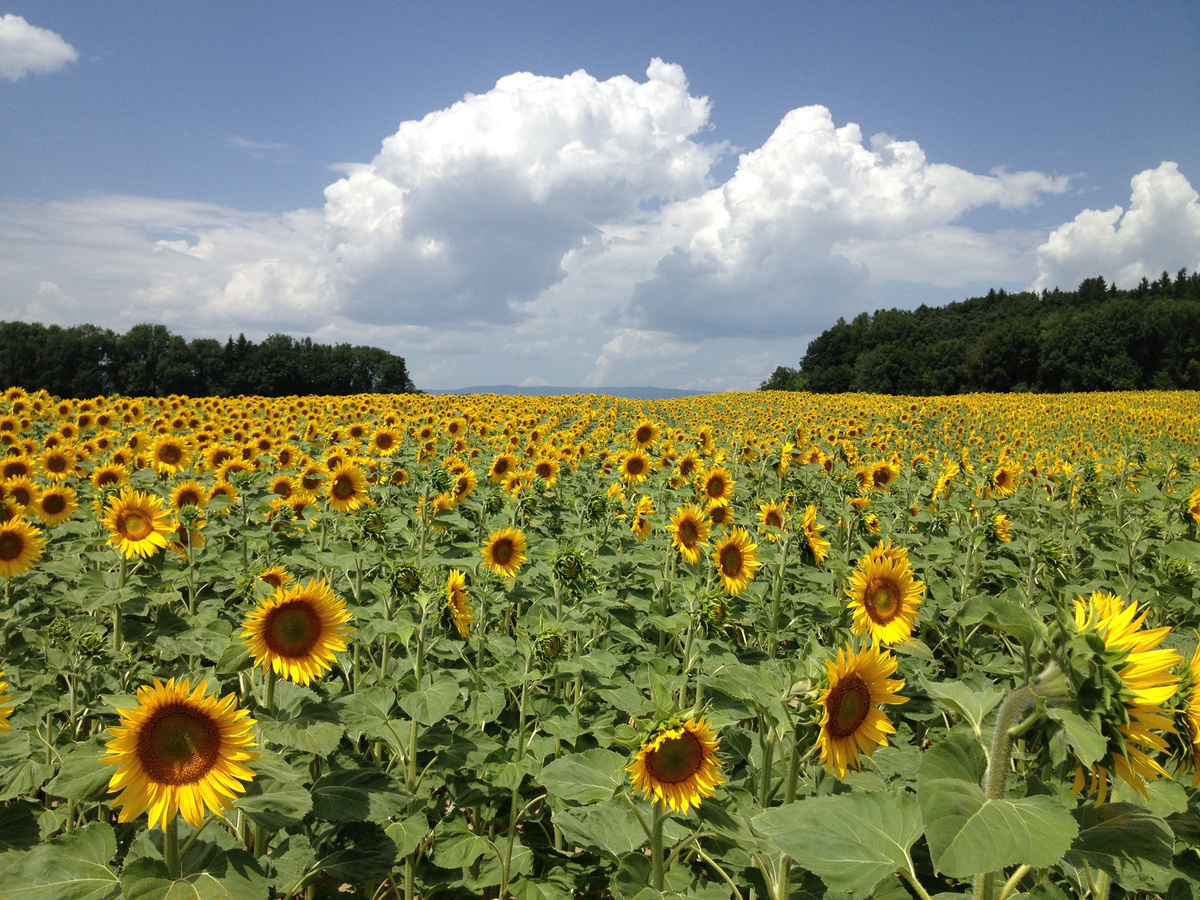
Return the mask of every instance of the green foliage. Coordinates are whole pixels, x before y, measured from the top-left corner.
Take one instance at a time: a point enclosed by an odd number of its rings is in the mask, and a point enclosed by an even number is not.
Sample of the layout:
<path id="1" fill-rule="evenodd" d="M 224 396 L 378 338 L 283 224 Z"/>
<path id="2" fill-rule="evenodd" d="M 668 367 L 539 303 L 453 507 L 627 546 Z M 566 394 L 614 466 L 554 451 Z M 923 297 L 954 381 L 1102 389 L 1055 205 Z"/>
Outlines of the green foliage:
<path id="1" fill-rule="evenodd" d="M 0 323 L 0 383 L 68 398 L 88 398 L 106 394 L 130 396 L 235 396 L 240 394 L 272 397 L 311 395 L 349 395 L 367 393 L 402 393 L 415 391 L 404 360 L 380 348 L 342 344 L 331 346 L 273 333 L 257 345 L 240 335 L 224 344 L 207 337 L 188 342 L 161 325 L 138 324 L 122 335 L 91 325 L 66 327 L 14 321 Z"/>
<path id="2" fill-rule="evenodd" d="M 1009 293 L 1002 290 L 942 307 L 922 306 L 915 310 L 892 309 L 860 314 L 848 323 L 842 319 L 811 342 L 797 370 L 779 365 L 761 390 L 805 390 L 817 393 L 864 392 L 917 396 L 1010 391 L 1062 392 L 1200 388 L 1200 274 L 1181 269 L 1173 280 L 1167 273 L 1152 284 L 1145 279 L 1133 290 L 1119 290 L 1101 277 L 1085 279 L 1075 292 Z"/>

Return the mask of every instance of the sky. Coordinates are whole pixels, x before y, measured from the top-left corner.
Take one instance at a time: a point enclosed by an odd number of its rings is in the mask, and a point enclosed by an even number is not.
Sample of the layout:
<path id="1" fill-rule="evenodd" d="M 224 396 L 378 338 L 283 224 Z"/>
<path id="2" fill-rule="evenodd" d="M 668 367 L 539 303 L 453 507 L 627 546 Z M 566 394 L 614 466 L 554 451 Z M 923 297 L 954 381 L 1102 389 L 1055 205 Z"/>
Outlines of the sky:
<path id="1" fill-rule="evenodd" d="M 997 290 L 1071 289 L 1096 274 L 1125 287 L 1200 264 L 1200 2 L 1006 2 L 453 2 L 64 3 L 0 1 L 0 319 L 127 330 L 137 323 L 162 324 L 186 338 L 287 334 L 324 343 L 372 344 L 404 357 L 417 387 L 433 391 L 476 385 L 648 386 L 710 391 L 755 389 L 778 365 L 797 366 L 810 340 L 842 318 L 877 309 L 942 304 Z"/>

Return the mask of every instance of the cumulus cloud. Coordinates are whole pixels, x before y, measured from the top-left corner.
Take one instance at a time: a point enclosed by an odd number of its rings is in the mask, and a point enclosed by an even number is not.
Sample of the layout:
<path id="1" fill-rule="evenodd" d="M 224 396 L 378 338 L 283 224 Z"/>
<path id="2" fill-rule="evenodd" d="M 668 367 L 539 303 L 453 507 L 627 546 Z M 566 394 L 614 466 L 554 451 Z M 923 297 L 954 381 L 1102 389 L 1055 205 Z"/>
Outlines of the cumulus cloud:
<path id="1" fill-rule="evenodd" d="M 0 78 L 17 82 L 31 72 L 37 74 L 54 72 L 77 60 L 78 54 L 74 47 L 53 31 L 30 24 L 20 15 L 6 14 L 0 17 Z"/>
<path id="2" fill-rule="evenodd" d="M 680 238 L 659 262 L 654 277 L 638 285 L 632 296 L 632 313 L 640 324 L 697 339 L 716 336 L 802 334 L 829 320 L 830 307 L 861 308 L 867 302 L 871 277 L 894 277 L 887 264 L 890 245 L 922 244 L 927 255 L 941 257 L 941 280 L 956 277 L 945 272 L 948 260 L 959 259 L 957 278 L 975 265 L 977 254 L 965 244 L 963 231 L 946 228 L 964 212 L 986 204 L 1016 209 L 1036 203 L 1043 194 L 1064 192 L 1069 180 L 1036 172 L 1010 172 L 999 168 L 984 176 L 945 164 L 929 163 L 918 143 L 876 134 L 866 147 L 857 124 L 836 127 L 828 108 L 809 106 L 790 111 L 763 146 L 742 156 L 731 180 L 697 198 L 681 201 L 663 210 L 664 229 Z M 877 260 L 882 262 L 881 272 L 871 272 Z"/>
<path id="3" fill-rule="evenodd" d="M 1179 268 L 1200 269 L 1200 196 L 1174 162 L 1164 161 L 1157 168 L 1145 170 L 1131 178 L 1131 199 L 1127 210 L 1118 205 L 1106 210 L 1087 209 L 1078 214 L 1074 220 L 1054 230 L 1036 252 L 1039 270 L 1033 289 L 1073 289 L 1085 278 L 1102 275 L 1123 288 L 1134 287 L 1144 276 L 1154 281 L 1162 271 L 1174 272 Z"/>
<path id="4" fill-rule="evenodd" d="M 695 195 L 707 186 L 708 172 L 724 147 L 703 144 L 692 138 L 708 124 L 708 99 L 691 95 L 682 68 L 655 58 L 641 83 L 622 75 L 602 82 L 581 70 L 560 79 L 519 73 L 500 79 L 492 90 L 400 126 L 369 166 L 360 167 L 326 189 L 325 218 L 332 229 L 339 287 L 344 291 L 347 313 L 375 322 L 513 321 L 515 305 L 532 300 L 565 277 L 564 256 L 599 251 L 605 226 L 637 217 L 646 203 Z"/>

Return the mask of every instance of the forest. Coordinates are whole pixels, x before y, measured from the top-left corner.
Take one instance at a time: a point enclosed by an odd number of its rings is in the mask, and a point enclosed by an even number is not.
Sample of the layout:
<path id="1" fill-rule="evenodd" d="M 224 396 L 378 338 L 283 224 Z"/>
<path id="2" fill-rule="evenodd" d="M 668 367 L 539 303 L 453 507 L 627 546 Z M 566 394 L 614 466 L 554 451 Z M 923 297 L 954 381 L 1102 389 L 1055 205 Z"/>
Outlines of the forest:
<path id="1" fill-rule="evenodd" d="M 415 391 L 404 359 L 379 348 L 341 344 L 332 346 L 274 333 L 257 345 L 242 334 L 223 343 L 217 339 L 201 338 L 188 341 L 161 325 L 138 324 L 122 335 L 90 324 L 69 327 L 0 320 L 0 385 L 23 387 L 29 391 L 43 390 L 62 398 L 83 398 L 104 395 L 147 396 L 238 396 L 349 395 L 367 393 L 401 393 Z"/>
<path id="2" fill-rule="evenodd" d="M 820 393 L 860 392 L 899 395 L 941 395 L 977 392 L 1068 392 L 1161 389 L 1200 389 L 1200 273 L 1181 269 L 1173 280 L 1167 271 L 1154 283 L 1145 278 L 1132 290 L 1119 289 L 1101 277 L 1086 278 L 1076 290 L 1008 293 L 1002 290 L 941 307 L 921 306 L 914 310 L 890 309 L 858 314 L 850 323 L 842 319 L 811 342 L 798 367 L 778 366 L 761 390 L 799 390 Z"/>

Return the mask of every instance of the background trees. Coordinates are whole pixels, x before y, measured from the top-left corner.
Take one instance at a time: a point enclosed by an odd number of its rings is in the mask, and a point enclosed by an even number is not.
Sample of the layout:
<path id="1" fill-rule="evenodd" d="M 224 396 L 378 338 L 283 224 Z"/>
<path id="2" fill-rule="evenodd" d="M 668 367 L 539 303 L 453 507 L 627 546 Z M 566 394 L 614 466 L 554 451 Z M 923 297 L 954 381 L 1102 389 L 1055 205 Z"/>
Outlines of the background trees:
<path id="1" fill-rule="evenodd" d="M 283 334 L 273 334 L 257 345 L 241 335 L 224 343 L 205 337 L 189 342 L 160 325 L 138 324 L 122 335 L 90 324 L 67 327 L 20 322 L 0 322 L 0 385 L 45 390 L 56 396 L 78 398 L 109 394 L 132 396 L 227 396 L 236 395 L 283 396 L 312 394 L 331 395 L 414 392 L 404 359 L 376 347 L 314 344 L 309 337 L 299 340 Z"/>
<path id="2" fill-rule="evenodd" d="M 1119 290 L 1101 277 L 1085 279 L 1076 291 L 1009 294 L 1002 290 L 938 308 L 892 309 L 860 314 L 849 323 L 842 319 L 811 342 L 797 369 L 780 366 L 760 388 L 830 393 L 851 391 L 918 395 L 1020 391 L 1058 392 L 1147 389 L 1200 389 L 1200 274 L 1181 269 L 1173 280 L 1166 271 L 1154 283 L 1145 279 L 1133 290 Z"/>

